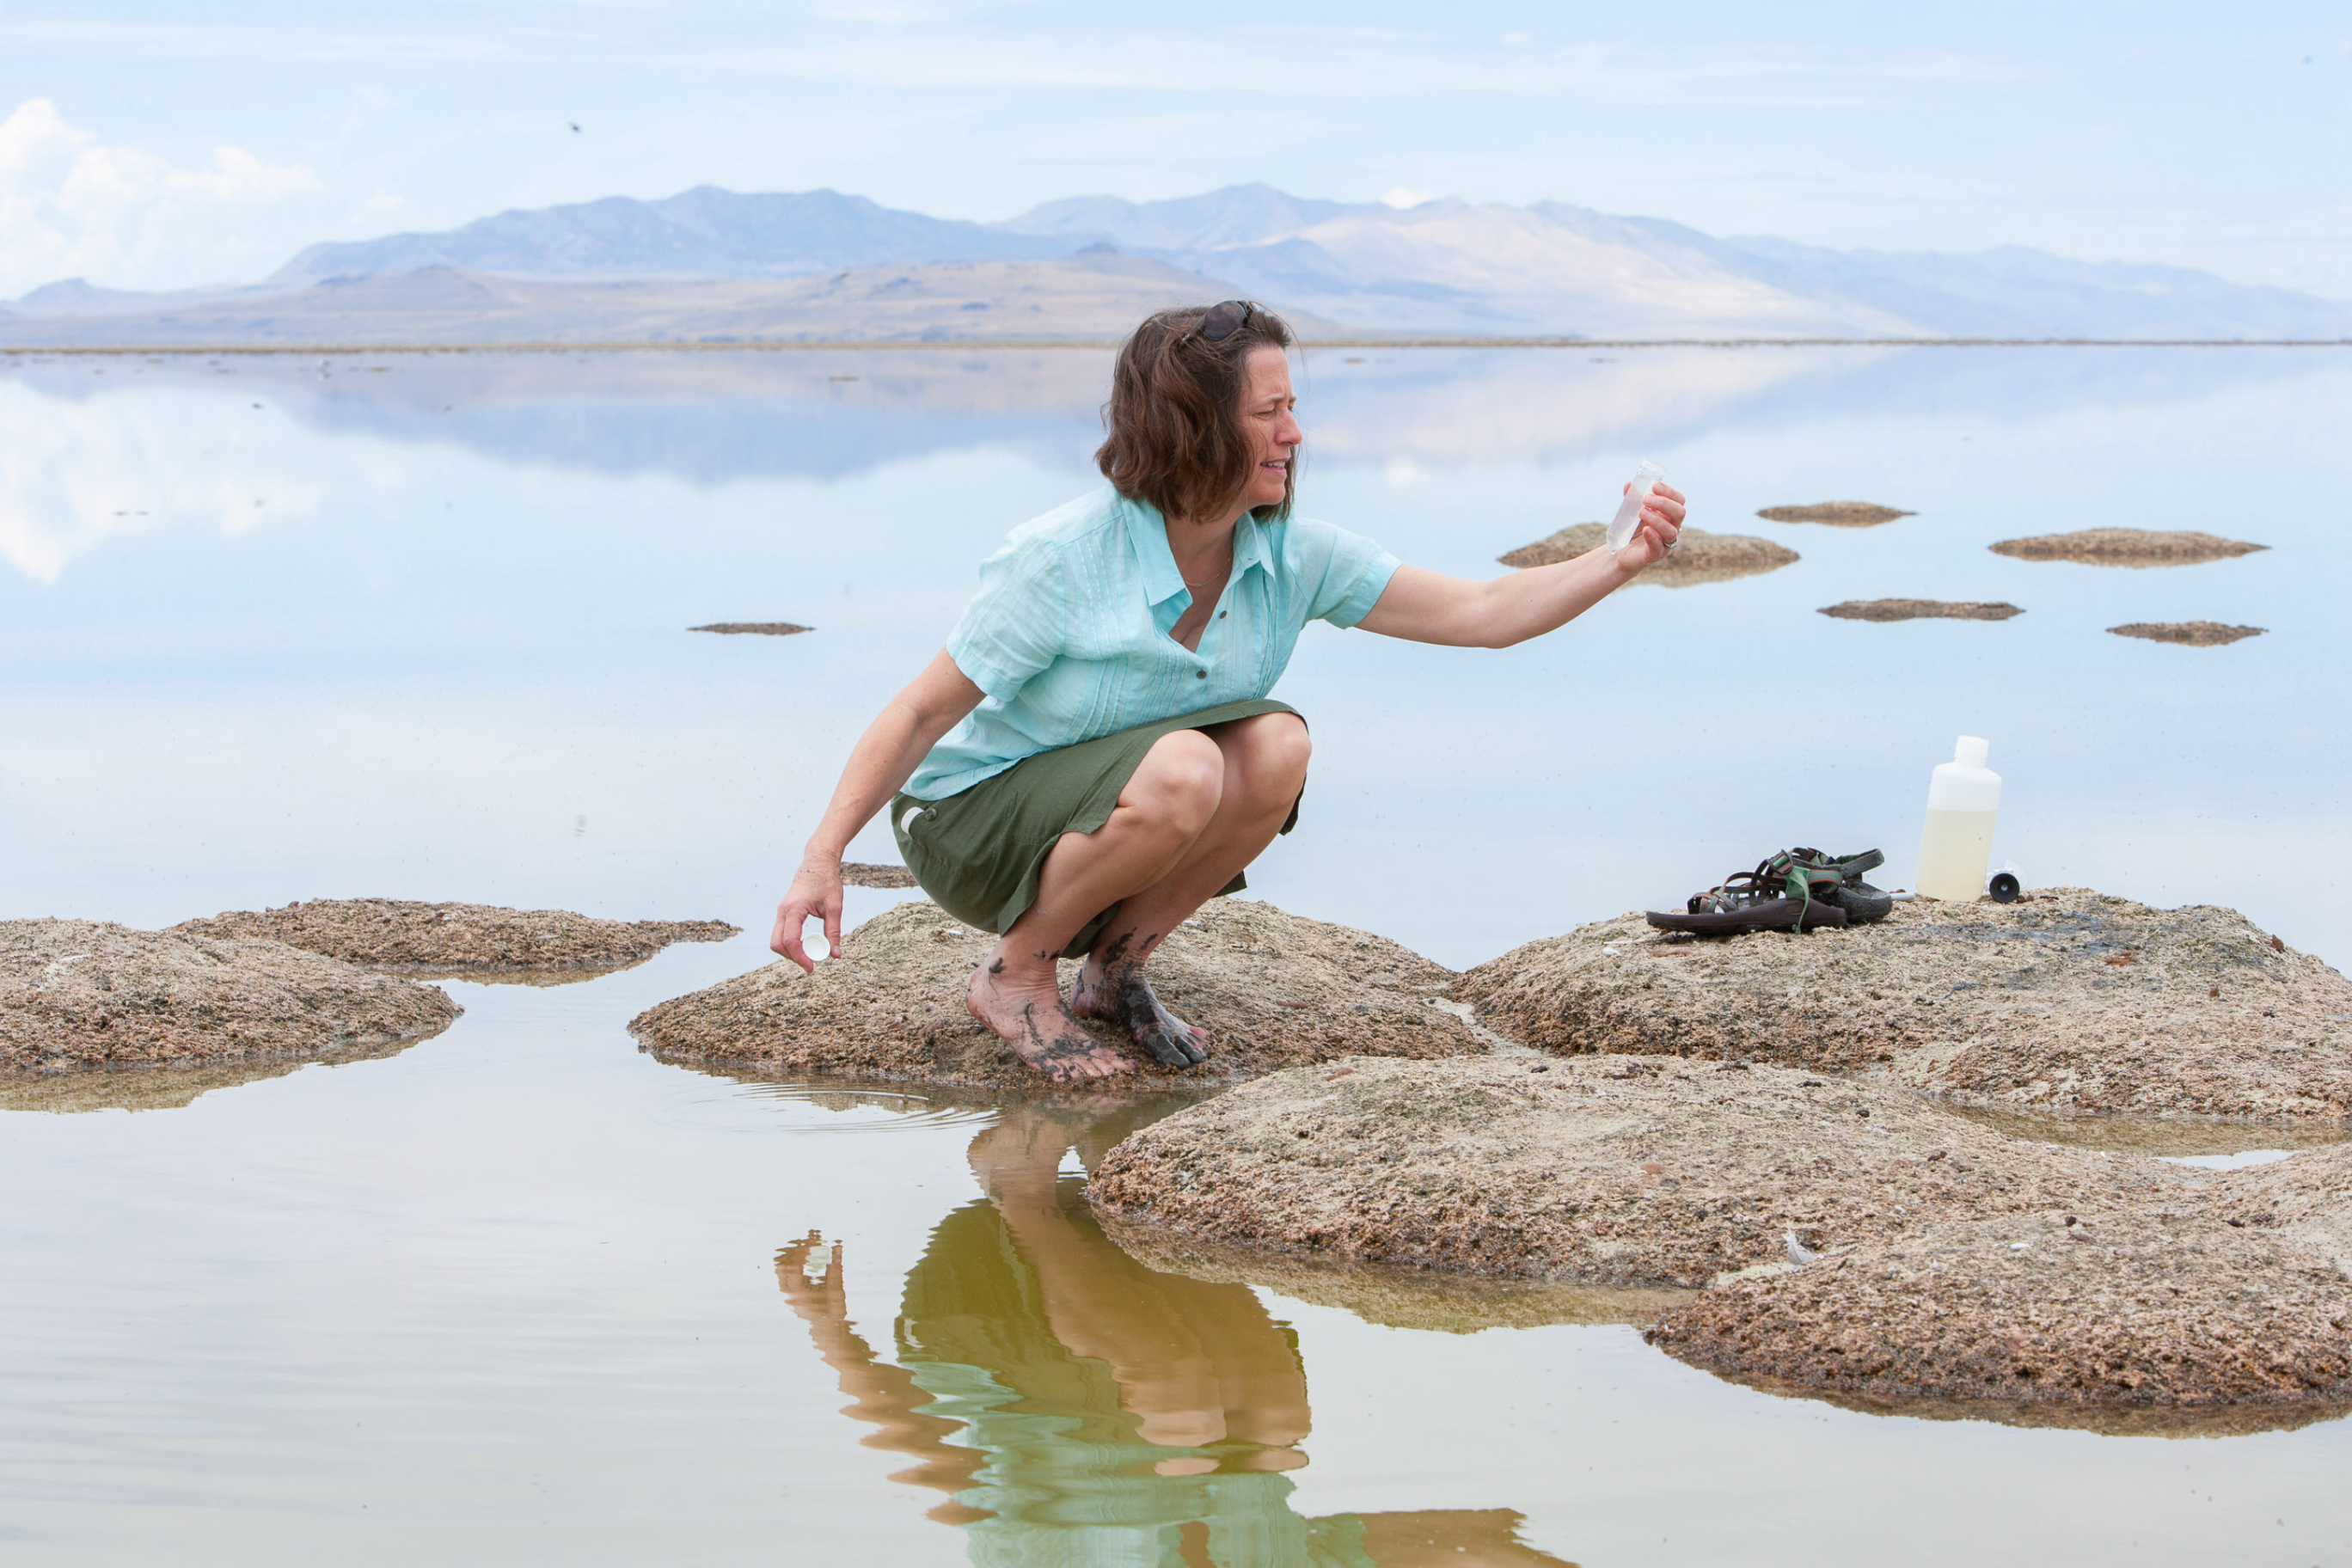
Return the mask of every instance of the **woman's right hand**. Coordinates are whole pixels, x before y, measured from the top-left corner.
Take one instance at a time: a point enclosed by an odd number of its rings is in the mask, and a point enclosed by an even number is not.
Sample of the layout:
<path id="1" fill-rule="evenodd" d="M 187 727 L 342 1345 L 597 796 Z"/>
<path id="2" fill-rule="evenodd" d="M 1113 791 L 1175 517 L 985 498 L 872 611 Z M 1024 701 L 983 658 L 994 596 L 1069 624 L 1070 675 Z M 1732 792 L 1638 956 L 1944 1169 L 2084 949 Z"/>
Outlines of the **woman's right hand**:
<path id="1" fill-rule="evenodd" d="M 798 963 L 806 972 L 813 973 L 816 963 L 805 952 L 802 940 L 806 921 L 821 918 L 828 955 L 837 955 L 841 948 L 841 921 L 843 896 L 839 858 L 812 856 L 801 866 L 785 898 L 780 902 L 770 944 L 772 951 Z"/>

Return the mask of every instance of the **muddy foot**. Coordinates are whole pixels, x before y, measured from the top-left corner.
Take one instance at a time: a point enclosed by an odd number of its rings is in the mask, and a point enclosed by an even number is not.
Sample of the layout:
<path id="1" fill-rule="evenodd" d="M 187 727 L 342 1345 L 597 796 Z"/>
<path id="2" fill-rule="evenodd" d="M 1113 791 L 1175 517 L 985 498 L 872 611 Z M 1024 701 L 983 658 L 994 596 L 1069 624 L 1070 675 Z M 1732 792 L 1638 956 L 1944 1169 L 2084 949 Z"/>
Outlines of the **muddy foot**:
<path id="1" fill-rule="evenodd" d="M 1072 1084 L 1132 1071 L 1134 1064 L 1086 1032 L 1064 1004 L 1049 970 L 1041 986 L 1006 984 L 1001 954 L 973 973 L 966 993 L 969 1012 L 1011 1047 L 1025 1063 L 1049 1079 Z"/>
<path id="2" fill-rule="evenodd" d="M 1073 984 L 1071 1008 L 1079 1016 L 1120 1024 L 1161 1064 L 1174 1068 L 1190 1067 L 1206 1059 L 1209 1037 L 1206 1032 L 1167 1011 L 1136 967 L 1114 979 L 1089 961 Z"/>

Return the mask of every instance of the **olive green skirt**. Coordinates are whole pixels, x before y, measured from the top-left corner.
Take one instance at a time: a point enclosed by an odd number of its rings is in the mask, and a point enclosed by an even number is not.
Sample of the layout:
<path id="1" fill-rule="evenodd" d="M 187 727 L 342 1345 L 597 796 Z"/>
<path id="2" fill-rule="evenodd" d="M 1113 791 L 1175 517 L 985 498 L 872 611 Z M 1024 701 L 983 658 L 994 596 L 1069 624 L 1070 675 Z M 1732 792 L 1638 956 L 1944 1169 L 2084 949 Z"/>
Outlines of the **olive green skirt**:
<path id="1" fill-rule="evenodd" d="M 1093 833 L 1108 820 L 1123 789 L 1151 746 L 1167 734 L 1293 709 L 1276 700 L 1234 701 L 1028 757 L 1007 770 L 944 799 L 927 803 L 900 793 L 889 805 L 893 830 L 905 864 L 919 884 L 940 907 L 965 924 L 1002 934 L 1034 903 L 1043 863 L 1065 833 Z M 1063 956 L 1081 957 L 1117 910 L 1115 904 L 1092 918 L 1071 941 Z M 1246 880 L 1237 874 L 1219 896 L 1242 891 Z M 1297 821 L 1297 802 L 1280 830 L 1287 834 Z"/>

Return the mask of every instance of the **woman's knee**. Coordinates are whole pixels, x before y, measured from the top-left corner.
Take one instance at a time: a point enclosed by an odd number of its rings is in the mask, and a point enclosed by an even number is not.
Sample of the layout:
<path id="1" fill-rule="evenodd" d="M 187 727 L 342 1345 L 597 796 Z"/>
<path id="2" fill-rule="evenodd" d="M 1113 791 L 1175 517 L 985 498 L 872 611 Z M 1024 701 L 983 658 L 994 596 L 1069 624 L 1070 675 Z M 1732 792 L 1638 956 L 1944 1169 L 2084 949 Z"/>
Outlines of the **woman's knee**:
<path id="1" fill-rule="evenodd" d="M 1306 723 L 1297 714 L 1279 712 L 1255 716 L 1238 726 L 1226 751 L 1228 792 L 1236 785 L 1271 803 L 1277 801 L 1286 807 L 1304 785 L 1311 755 L 1311 742 Z"/>
<path id="2" fill-rule="evenodd" d="M 1139 820 L 1190 837 L 1199 834 L 1217 811 L 1224 785 L 1224 759 L 1217 745 L 1198 731 L 1181 731 L 1164 736 L 1152 745 L 1121 793 L 1119 806 L 1135 813 Z"/>

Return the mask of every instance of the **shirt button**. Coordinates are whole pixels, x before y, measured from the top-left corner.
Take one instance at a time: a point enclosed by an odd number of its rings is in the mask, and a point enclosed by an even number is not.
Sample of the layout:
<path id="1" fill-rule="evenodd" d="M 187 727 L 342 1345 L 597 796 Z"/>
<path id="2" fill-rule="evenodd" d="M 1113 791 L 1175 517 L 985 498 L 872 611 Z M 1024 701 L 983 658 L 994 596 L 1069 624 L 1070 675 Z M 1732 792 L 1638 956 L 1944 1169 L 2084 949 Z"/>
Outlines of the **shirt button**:
<path id="1" fill-rule="evenodd" d="M 1196 670 L 1196 679 L 1205 679 L 1208 672 L 1204 670 Z"/>
<path id="2" fill-rule="evenodd" d="M 1226 612 L 1220 611 L 1218 615 L 1219 619 L 1226 618 Z"/>

